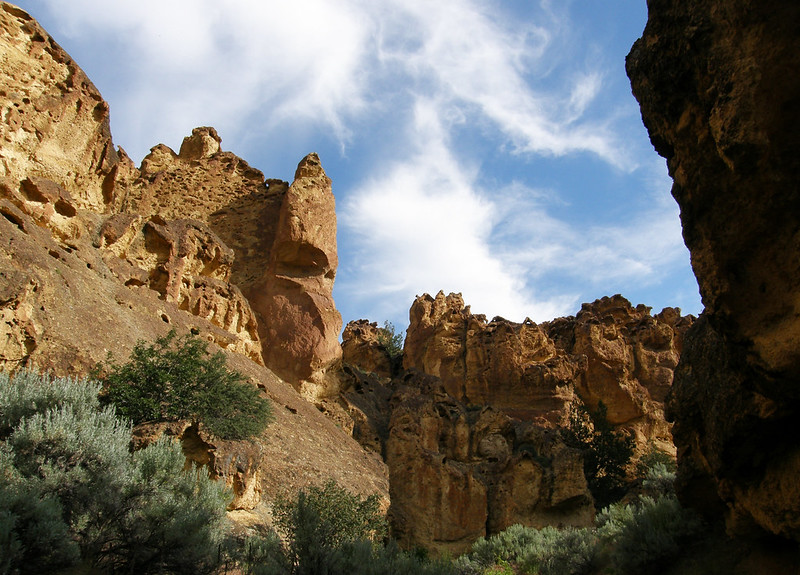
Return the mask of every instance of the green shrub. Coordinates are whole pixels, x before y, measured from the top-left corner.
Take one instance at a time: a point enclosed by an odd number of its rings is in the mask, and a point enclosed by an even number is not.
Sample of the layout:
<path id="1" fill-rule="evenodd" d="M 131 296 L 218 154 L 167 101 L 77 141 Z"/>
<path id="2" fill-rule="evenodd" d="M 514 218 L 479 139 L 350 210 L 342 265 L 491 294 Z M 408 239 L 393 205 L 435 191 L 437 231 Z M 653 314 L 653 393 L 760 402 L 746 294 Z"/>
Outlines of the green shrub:
<path id="1" fill-rule="evenodd" d="M 470 555 L 470 559 L 478 569 L 485 569 L 494 564 L 499 560 L 519 562 L 525 554 L 527 549 L 541 538 L 537 529 L 516 524 L 509 527 L 500 533 L 487 538 L 480 538 L 473 544 Z"/>
<path id="2" fill-rule="evenodd" d="M 377 342 L 383 346 L 392 360 L 395 360 L 403 355 L 403 350 L 404 338 L 402 333 L 397 333 L 394 325 L 388 321 L 384 321 L 384 328 L 379 328 L 378 331 Z"/>
<path id="3" fill-rule="evenodd" d="M 207 343 L 190 334 L 178 339 L 174 330 L 148 346 L 142 341 L 137 343 L 128 362 L 121 365 L 114 363 L 112 355 L 96 372 L 104 383 L 103 400 L 115 405 L 119 414 L 130 419 L 134 424 L 161 419 L 189 419 L 202 423 L 218 437 L 228 439 L 242 439 L 259 435 L 272 419 L 271 403 L 261 395 L 256 387 L 246 382 L 244 376 L 238 372 L 228 370 L 223 352 L 209 355 Z"/>
<path id="4" fill-rule="evenodd" d="M 339 551 L 346 544 L 361 540 L 379 542 L 385 537 L 388 529 L 385 517 L 379 511 L 379 496 L 373 495 L 365 498 L 352 494 L 331 479 L 321 487 L 313 486 L 299 492 L 294 500 L 278 500 L 274 507 L 275 522 L 279 531 L 287 541 L 290 561 L 294 566 L 294 574 L 319 573 L 320 569 L 335 570 L 343 558 Z"/>
<path id="5" fill-rule="evenodd" d="M 480 538 L 473 546 L 468 560 L 461 559 L 456 563 L 461 573 L 477 573 L 500 572 L 511 565 L 518 565 L 522 572 L 549 575 L 568 575 L 585 573 L 591 564 L 595 549 L 596 537 L 590 529 L 561 528 L 547 527 L 542 529 L 513 525 L 502 532 L 487 538 Z M 490 571 L 499 567 L 500 571 Z"/>
<path id="6" fill-rule="evenodd" d="M 675 489 L 674 485 L 676 477 L 676 473 L 674 469 L 670 469 L 664 463 L 656 463 L 650 468 L 646 472 L 642 482 L 642 488 L 643 494 L 653 497 L 675 495 Z"/>
<path id="7" fill-rule="evenodd" d="M 403 551 L 393 541 L 384 546 L 375 544 L 368 540 L 358 540 L 345 544 L 339 551 L 340 558 L 336 561 L 339 570 L 330 572 L 345 575 L 454 575 L 455 571 L 453 563 L 445 559 L 429 559 Z"/>
<path id="8" fill-rule="evenodd" d="M 636 467 L 636 473 L 638 478 L 644 478 L 650 469 L 657 465 L 661 465 L 669 471 L 673 473 L 677 471 L 677 464 L 675 456 L 672 455 L 657 448 L 652 441 L 649 441 L 647 450 L 638 461 Z"/>
<path id="9" fill-rule="evenodd" d="M 603 402 L 599 403 L 597 410 L 590 412 L 579 400 L 570 405 L 569 425 L 562 433 L 567 444 L 582 451 L 584 458 L 584 471 L 588 486 L 595 500 L 595 507 L 600 509 L 620 499 L 625 493 L 626 468 L 633 454 L 634 442 L 632 435 L 615 429 L 607 420 L 607 409 Z"/>
<path id="10" fill-rule="evenodd" d="M 180 447 L 163 440 L 133 454 L 129 453 L 130 426 L 115 416 L 113 407 L 100 408 L 97 399 L 98 385 L 89 381 L 47 377 L 24 371 L 11 378 L 4 376 L 5 388 L 0 398 L 0 411 L 12 424 L 6 440 L 0 444 L 0 540 L 3 572 L 38 573 L 52 571 L 81 561 L 106 570 L 129 570 L 136 573 L 179 572 L 207 573 L 216 567 L 218 545 L 222 538 L 227 490 L 204 474 L 184 473 L 184 459 Z"/>
<path id="11" fill-rule="evenodd" d="M 96 410 L 99 404 L 97 397 L 101 387 L 95 382 L 87 379 L 75 379 L 67 377 L 54 378 L 47 374 L 41 374 L 36 369 L 18 371 L 13 376 L 8 372 L 0 372 L 0 439 L 7 437 L 11 430 L 18 425 L 21 420 L 36 413 L 44 413 L 49 409 L 69 406 L 76 413 L 90 412 Z"/>
<path id="12" fill-rule="evenodd" d="M 521 559 L 521 565 L 524 572 L 545 575 L 578 575 L 582 573 L 586 573 L 591 565 L 595 552 L 596 538 L 591 530 L 570 528 L 558 529 L 551 527 L 546 527 L 538 531 L 539 536 L 535 542 L 527 547 Z"/>
<path id="13" fill-rule="evenodd" d="M 681 507 L 676 498 L 672 496 L 662 496 L 655 499 L 644 495 L 635 505 L 613 505 L 598 514 L 596 521 L 604 555 L 608 556 L 613 569 L 620 573 L 640 573 L 676 558 L 679 554 L 682 542 L 689 539 L 698 533 L 701 527 L 701 521 L 694 513 Z"/>

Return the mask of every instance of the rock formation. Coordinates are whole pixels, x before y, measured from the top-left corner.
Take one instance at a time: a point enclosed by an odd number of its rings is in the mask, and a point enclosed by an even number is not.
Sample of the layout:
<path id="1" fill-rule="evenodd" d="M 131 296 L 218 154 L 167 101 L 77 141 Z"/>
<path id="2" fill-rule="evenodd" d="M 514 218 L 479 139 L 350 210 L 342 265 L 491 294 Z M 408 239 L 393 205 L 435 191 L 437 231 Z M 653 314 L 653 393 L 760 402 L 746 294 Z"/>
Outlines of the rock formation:
<path id="1" fill-rule="evenodd" d="M 800 123 L 800 50 L 800 5 L 795 1 L 703 0 L 692 3 L 650 0 L 647 27 L 628 55 L 627 70 L 653 145 L 665 159 L 674 182 L 672 192 L 680 207 L 684 236 L 706 310 L 687 335 L 668 406 L 679 457 L 679 493 L 682 499 L 713 517 L 725 514 L 731 534 L 750 534 L 758 530 L 800 541 L 800 444 L 797 435 L 800 363 L 800 271 L 798 223 L 800 219 L 800 157 L 798 143 Z"/>
<path id="2" fill-rule="evenodd" d="M 367 320 L 356 320 L 348 323 L 342 334 L 342 361 L 346 364 L 353 365 L 366 372 L 385 378 L 390 378 L 398 371 L 393 360 L 385 346 L 380 340 L 381 334 L 376 322 L 371 323 Z"/>
<path id="3" fill-rule="evenodd" d="M 579 452 L 566 446 L 556 430 L 517 420 L 492 407 L 469 407 L 451 397 L 438 378 L 409 370 L 392 395 L 388 438 L 386 442 L 386 460 L 390 475 L 391 521 L 394 536 L 406 547 L 421 546 L 442 553 L 459 554 L 465 552 L 477 538 L 499 532 L 516 523 L 537 527 L 549 525 L 589 525 L 594 517 L 593 501 L 583 474 L 583 460 Z"/>
<path id="4" fill-rule="evenodd" d="M 126 358 L 138 340 L 152 341 L 174 327 L 181 334 L 192 331 L 224 351 L 229 363 L 273 400 L 276 421 L 254 442 L 221 441 L 204 430 L 184 425 L 170 431 L 139 430 L 142 434 L 167 432 L 181 438 L 188 460 L 205 466 L 235 489 L 233 507 L 249 509 L 258 503 L 262 492 L 270 497 L 332 477 L 352 492 L 388 495 L 386 469 L 378 457 L 370 454 L 264 365 L 275 358 L 264 350 L 273 329 L 290 335 L 284 353 L 295 353 L 283 376 L 295 385 L 338 360 L 341 354 L 336 337 L 338 315 L 329 296 L 336 268 L 335 221 L 330 183 L 313 153 L 301 162 L 294 185 L 268 179 L 232 153 L 221 151 L 219 135 L 211 128 L 197 128 L 176 153 L 162 145 L 156 146 L 137 169 L 121 149 L 115 149 L 109 131 L 108 106 L 77 65 L 29 15 L 15 6 L 0 2 L 0 284 L 0 368 L 33 365 L 60 375 L 84 375 L 112 350 L 117 360 Z M 280 317 L 270 297 L 294 312 Z"/>
<path id="5" fill-rule="evenodd" d="M 425 294 L 412 304 L 404 354 L 404 367 L 439 377 L 450 394 L 468 405 L 490 405 L 513 417 L 552 426 L 564 424 L 568 405 L 578 394 L 592 410 L 602 401 L 607 405 L 609 422 L 635 431 L 640 448 L 653 440 L 669 450 L 671 439 L 663 415 L 663 403 L 681 352 L 683 334 L 692 322 L 691 316 L 681 317 L 679 309 L 667 308 L 654 317 L 646 306 L 633 307 L 623 296 L 606 297 L 584 306 L 575 317 L 562 318 L 538 325 L 528 320 L 519 324 L 498 317 L 487 323 L 485 316 L 472 314 L 459 294 L 444 295 L 441 291 L 435 298 Z"/>
<path id="6" fill-rule="evenodd" d="M 230 152 L 220 151 L 221 139 L 213 128 L 195 128 L 184 140 L 178 155 L 165 145 L 156 145 L 144 159 L 140 170 L 128 168 L 115 202 L 122 213 L 164 218 L 190 218 L 205 223 L 231 250 L 227 279 L 241 289 L 253 311 L 255 332 L 249 334 L 251 340 L 257 341 L 265 364 L 285 379 L 300 387 L 305 380 L 315 384 L 312 395 L 322 394 L 336 381 L 326 376 L 327 369 L 337 364 L 342 352 L 337 339 L 342 321 L 331 296 L 337 266 L 335 205 L 331 185 L 315 153 L 300 161 L 292 186 L 279 180 L 265 180 L 263 174 Z"/>
<path id="7" fill-rule="evenodd" d="M 570 404 L 579 397 L 593 410 L 603 401 L 607 407 L 609 421 L 635 433 L 640 453 L 654 446 L 670 453 L 673 449 L 663 406 L 682 347 L 683 335 L 694 319 L 681 316 L 679 309 L 667 308 L 653 317 L 646 306 L 633 307 L 623 296 L 606 297 L 584 306 L 576 316 L 537 325 L 528 319 L 521 324 L 472 314 L 459 294 L 440 294 L 420 296 L 412 305 L 404 350 L 405 372 L 391 381 L 387 352 L 376 339 L 377 326 L 364 320 L 348 323 L 343 336 L 344 361 L 351 367 L 340 405 L 354 420 L 353 434 L 360 442 L 383 455 L 389 469 L 393 534 L 406 546 L 419 546 L 453 554 L 462 552 L 478 537 L 497 533 L 518 522 L 529 526 L 590 524 L 594 511 L 579 452 L 566 446 L 558 429 L 567 424 Z"/>

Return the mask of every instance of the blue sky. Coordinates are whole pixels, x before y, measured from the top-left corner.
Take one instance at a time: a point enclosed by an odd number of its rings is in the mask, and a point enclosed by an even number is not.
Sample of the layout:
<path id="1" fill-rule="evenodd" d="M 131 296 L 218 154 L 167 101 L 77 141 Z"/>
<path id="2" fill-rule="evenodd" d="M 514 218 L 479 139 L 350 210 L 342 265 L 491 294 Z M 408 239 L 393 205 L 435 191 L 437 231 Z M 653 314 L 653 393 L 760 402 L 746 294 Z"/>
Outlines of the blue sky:
<path id="1" fill-rule="evenodd" d="M 138 164 L 151 147 L 161 142 L 177 150 L 194 126 L 213 125 L 229 149 L 272 178 L 291 180 L 298 161 L 311 151 L 318 152 L 334 187 L 338 217 L 339 267 L 334 295 L 345 322 L 361 318 L 405 327 L 413 298 L 426 292 L 461 292 L 474 312 L 520 321 L 528 317 L 538 322 L 576 313 L 581 303 L 617 293 L 655 309 L 673 305 L 696 315 L 702 309 L 664 163 L 652 150 L 624 70 L 624 58 L 646 23 L 645 0 L 482 1 L 466 0 L 115 0 L 31 0 L 18 3 L 40 21 L 88 74 L 110 105 L 113 138 Z"/>

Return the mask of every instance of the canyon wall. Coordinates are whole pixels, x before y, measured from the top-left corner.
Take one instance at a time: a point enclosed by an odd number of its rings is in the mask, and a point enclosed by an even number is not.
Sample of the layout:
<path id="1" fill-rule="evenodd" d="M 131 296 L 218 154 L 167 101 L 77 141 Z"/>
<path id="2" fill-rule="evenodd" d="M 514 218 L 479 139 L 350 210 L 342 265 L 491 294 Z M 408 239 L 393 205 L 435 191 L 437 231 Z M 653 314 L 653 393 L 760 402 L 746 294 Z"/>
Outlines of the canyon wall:
<path id="1" fill-rule="evenodd" d="M 353 436 L 370 449 L 382 454 L 389 470 L 393 535 L 406 547 L 422 546 L 440 553 L 461 554 L 478 537 L 495 534 L 516 523 L 532 526 L 586 526 L 594 519 L 594 502 L 587 486 L 581 453 L 565 443 L 561 430 L 568 424 L 571 403 L 582 402 L 593 411 L 603 401 L 611 424 L 634 434 L 638 455 L 654 448 L 673 453 L 670 428 L 664 419 L 664 404 L 682 348 L 684 335 L 695 319 L 671 307 L 654 316 L 646 306 L 634 307 L 619 294 L 584 305 L 578 314 L 538 325 L 529 320 L 519 323 L 472 314 L 460 294 L 421 295 L 412 305 L 403 356 L 404 372 L 393 367 L 387 348 L 381 342 L 377 325 L 364 320 L 348 323 L 343 336 L 344 387 L 339 408 L 350 416 Z"/>
<path id="2" fill-rule="evenodd" d="M 800 401 L 800 257 L 800 128 L 800 4 L 792 0 L 701 0 L 689 3 L 670 0 L 648 0 L 649 18 L 642 38 L 635 43 L 627 59 L 627 69 L 654 147 L 665 158 L 673 181 L 672 193 L 680 207 L 683 231 L 706 310 L 687 334 L 668 405 L 679 461 L 678 489 L 682 500 L 712 517 L 725 516 L 730 534 L 768 533 L 800 541 L 800 444 L 796 423 Z"/>
<path id="3" fill-rule="evenodd" d="M 159 432 L 180 437 L 188 459 L 205 465 L 234 489 L 233 508 L 251 509 L 261 500 L 330 478 L 356 493 L 389 495 L 385 465 L 296 393 L 310 379 L 313 391 L 326 390 L 326 370 L 338 363 L 340 317 L 330 296 L 337 266 L 334 203 L 330 183 L 315 153 L 300 161 L 293 184 L 269 179 L 232 153 L 221 150 L 221 140 L 213 128 L 196 128 L 177 153 L 162 144 L 154 147 L 138 168 L 111 140 L 108 105 L 80 68 L 29 14 L 4 1 L 0 5 L 0 337 L 0 368 L 33 366 L 62 375 L 84 375 L 111 351 L 122 362 L 140 339 L 149 342 L 175 328 L 180 334 L 192 332 L 225 352 L 229 366 L 241 372 L 273 402 L 276 419 L 255 442 L 221 441 L 204 430 L 177 424 L 167 429 L 137 429 L 141 442 Z"/>

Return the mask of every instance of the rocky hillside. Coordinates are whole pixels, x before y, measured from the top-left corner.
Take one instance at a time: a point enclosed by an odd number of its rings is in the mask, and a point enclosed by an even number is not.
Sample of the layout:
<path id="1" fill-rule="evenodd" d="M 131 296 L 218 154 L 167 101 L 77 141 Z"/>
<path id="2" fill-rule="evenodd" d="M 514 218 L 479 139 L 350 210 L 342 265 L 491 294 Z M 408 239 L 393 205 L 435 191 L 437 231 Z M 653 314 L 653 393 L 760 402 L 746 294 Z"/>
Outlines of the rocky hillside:
<path id="1" fill-rule="evenodd" d="M 800 49 L 800 4 L 793 0 L 700 0 L 696 2 L 648 0 L 649 16 L 646 29 L 627 57 L 627 69 L 654 147 L 665 158 L 674 181 L 672 192 L 680 207 L 684 235 L 706 310 L 686 335 L 683 352 L 668 405 L 679 457 L 679 489 L 682 500 L 713 517 L 725 516 L 730 533 L 746 536 L 770 534 L 800 541 L 800 443 L 797 432 L 800 365 L 800 261 L 798 257 L 800 210 Z"/>
<path id="2" fill-rule="evenodd" d="M 152 341 L 174 327 L 179 333 L 194 332 L 226 352 L 231 366 L 245 374 L 273 400 L 277 419 L 257 442 L 223 442 L 204 434 L 183 438 L 187 456 L 210 467 L 236 490 L 235 508 L 250 509 L 261 499 L 332 477 L 354 492 L 388 494 L 387 474 L 381 459 L 369 453 L 298 394 L 296 388 L 314 393 L 326 383 L 326 372 L 342 355 L 337 336 L 342 322 L 330 296 L 336 268 L 334 202 L 330 182 L 313 153 L 301 161 L 293 184 L 268 179 L 232 153 L 221 151 L 219 136 L 210 127 L 194 130 L 177 153 L 162 145 L 156 146 L 137 169 L 111 139 L 107 104 L 79 67 L 27 13 L 5 2 L 0 7 L 0 216 L 0 367 L 32 365 L 61 374 L 83 374 L 112 351 L 119 360 L 127 357 L 137 340 Z"/>
<path id="3" fill-rule="evenodd" d="M 422 296 L 413 303 L 402 362 L 387 355 L 375 325 L 363 320 L 346 326 L 340 347 L 341 319 L 331 295 L 337 267 L 335 203 L 329 179 L 314 153 L 300 161 L 293 183 L 271 180 L 223 147 L 214 128 L 195 128 L 177 152 L 158 144 L 137 168 L 111 138 L 108 105 L 78 66 L 28 14 L 6 2 L 0 6 L 0 367 L 33 365 L 62 374 L 85 374 L 110 351 L 124 359 L 138 340 L 151 341 L 170 330 L 196 333 L 217 348 L 275 403 L 276 420 L 256 442 L 225 442 L 195 428 L 138 429 L 140 442 L 162 432 L 181 437 L 186 455 L 235 488 L 234 509 L 251 510 L 280 493 L 332 477 L 351 491 L 384 495 L 396 536 L 405 544 L 459 553 L 478 537 L 518 522 L 536 526 L 588 524 L 594 511 L 579 452 L 565 444 L 560 432 L 577 397 L 594 410 L 602 400 L 614 425 L 633 433 L 640 453 L 651 444 L 669 451 L 674 434 L 680 464 L 679 485 L 682 499 L 713 518 L 725 515 L 730 533 L 800 539 L 800 455 L 794 422 L 798 408 L 797 377 L 800 372 L 800 300 L 798 296 L 798 133 L 800 7 L 790 1 L 702 0 L 692 3 L 650 0 L 648 27 L 627 58 L 628 71 L 654 146 L 667 160 L 706 311 L 698 321 L 670 307 L 655 315 L 617 295 L 586 304 L 576 316 L 535 325 L 473 315 L 459 295 Z"/>

